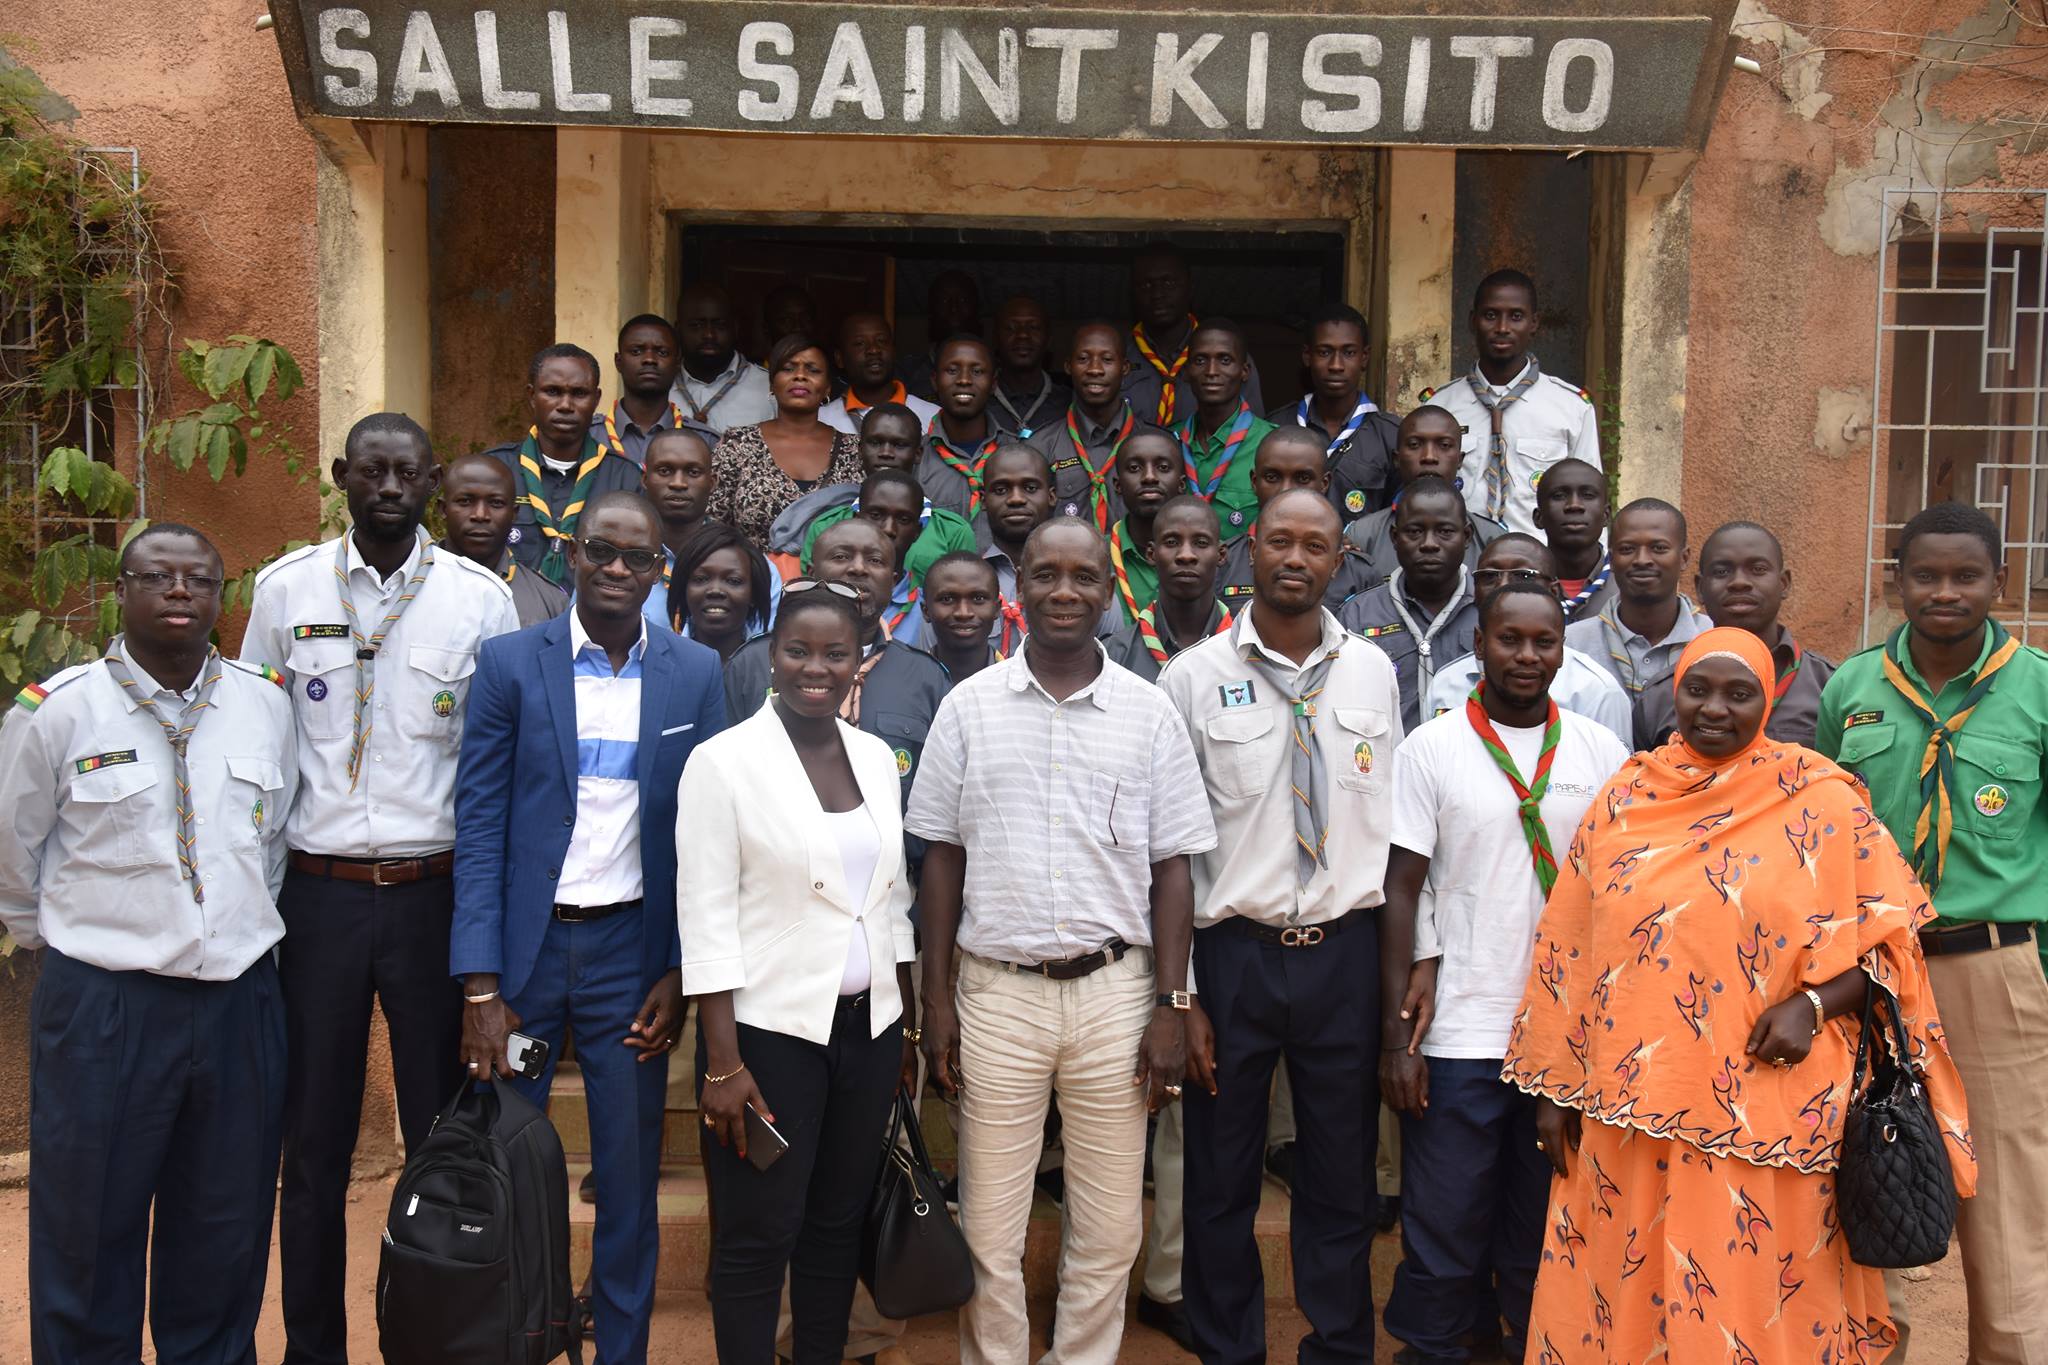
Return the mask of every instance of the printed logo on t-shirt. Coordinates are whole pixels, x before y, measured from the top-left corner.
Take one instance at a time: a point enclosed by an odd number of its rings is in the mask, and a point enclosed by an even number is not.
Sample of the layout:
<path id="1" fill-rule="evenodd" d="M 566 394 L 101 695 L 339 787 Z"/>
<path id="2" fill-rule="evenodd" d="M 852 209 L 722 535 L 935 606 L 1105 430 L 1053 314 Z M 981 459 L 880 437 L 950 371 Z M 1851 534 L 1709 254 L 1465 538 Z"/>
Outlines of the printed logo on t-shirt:
<path id="1" fill-rule="evenodd" d="M 1561 782 L 1553 779 L 1549 785 L 1548 790 L 1561 795 L 1590 799 L 1597 794 L 1597 789 L 1591 785 Z"/>

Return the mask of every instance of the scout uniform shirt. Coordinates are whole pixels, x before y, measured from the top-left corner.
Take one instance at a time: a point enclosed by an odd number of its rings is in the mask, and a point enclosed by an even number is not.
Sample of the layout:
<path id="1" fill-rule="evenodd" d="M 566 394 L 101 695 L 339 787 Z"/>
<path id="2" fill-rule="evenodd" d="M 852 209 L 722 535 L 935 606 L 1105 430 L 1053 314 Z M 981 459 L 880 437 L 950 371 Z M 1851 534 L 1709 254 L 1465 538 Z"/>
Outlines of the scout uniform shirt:
<path id="1" fill-rule="evenodd" d="M 1390 506 L 1370 513 L 1345 527 L 1345 544 L 1365 560 L 1368 587 L 1386 582 L 1400 566 L 1393 540 L 1394 507 Z M 1500 523 L 1467 511 L 1468 543 L 1464 558 L 1467 571 L 1476 570 L 1479 554 L 1484 547 L 1508 529 Z"/>
<path id="2" fill-rule="evenodd" d="M 1934 895 L 1939 927 L 1974 921 L 2033 922 L 2048 919 L 2048 802 L 2042 798 L 2048 774 L 2048 655 L 2025 645 L 1996 673 L 1993 688 L 1977 702 L 1954 739 L 1953 825 L 1944 868 Z M 1870 805 L 1910 860 L 1922 806 L 1920 769 L 1933 727 L 1884 675 L 1884 646 L 1871 647 L 1846 659 L 1822 691 L 1815 747 L 1857 774 L 1868 788 Z M 1975 664 L 1933 696 L 1933 711 L 1946 722 L 1957 713 L 1994 649 L 1989 629 Z M 1903 673 L 1924 696 L 1926 685 L 1903 638 L 1896 649 Z"/>
<path id="3" fill-rule="evenodd" d="M 1256 524 L 1249 532 L 1226 545 L 1223 561 L 1217 576 L 1217 591 L 1222 600 L 1234 610 L 1240 610 L 1251 602 L 1254 591 L 1251 557 L 1256 537 Z M 1368 590 L 1373 584 L 1367 563 L 1362 557 L 1345 548 L 1340 554 L 1339 561 L 1323 596 L 1323 605 L 1334 611 L 1351 598 Z"/>
<path id="4" fill-rule="evenodd" d="M 1155 600 L 1140 616 L 1103 641 L 1110 661 L 1126 668 L 1147 682 L 1156 682 L 1164 666 L 1173 657 L 1200 640 L 1180 641 L 1175 639 Z M 1221 633 L 1230 629 L 1233 618 L 1232 611 L 1219 601 L 1213 607 L 1201 639 Z"/>
<path id="5" fill-rule="evenodd" d="M 619 401 L 597 411 L 591 425 L 590 435 L 600 446 L 631 461 L 636 468 L 644 468 L 646 449 L 658 432 L 668 430 L 690 431 L 703 440 L 707 448 L 715 448 L 721 434 L 705 424 L 685 416 L 681 407 L 671 400 L 651 425 L 643 428 L 629 416 Z"/>
<path id="6" fill-rule="evenodd" d="M 1576 458 L 1601 469 L 1597 415 L 1588 394 L 1569 382 L 1542 372 L 1533 385 L 1502 408 L 1507 457 L 1502 507 L 1496 517 L 1511 529 L 1541 536 L 1533 521 L 1537 482 L 1549 468 L 1567 458 Z M 1461 480 L 1473 512 L 1494 517 L 1495 511 L 1487 505 L 1486 476 L 1492 426 L 1490 413 L 1474 394 L 1472 384 L 1487 382 L 1469 374 L 1421 395 L 1424 401 L 1452 411 L 1463 429 Z M 1486 385 L 1496 395 L 1506 397 L 1514 383 L 1507 386 Z"/>
<path id="7" fill-rule="evenodd" d="M 538 497 L 548 507 L 548 524 L 564 535 L 572 536 L 583 506 L 603 493 L 614 491 L 641 491 L 641 471 L 631 460 L 611 452 L 597 437 L 587 438 L 577 465 L 562 465 L 540 454 L 531 435 L 524 442 L 507 442 L 482 452 L 510 468 L 518 494 L 516 517 L 507 539 L 507 546 L 517 563 L 559 585 L 567 580 L 566 549 L 555 549 L 533 500 Z"/>
<path id="8" fill-rule="evenodd" d="M 724 370 L 709 382 L 698 381 L 686 368 L 681 370 L 670 392 L 672 402 L 680 404 L 693 422 L 720 436 L 733 427 L 751 425 L 774 418 L 778 411 L 765 369 L 747 360 L 735 350 Z"/>
<path id="9" fill-rule="evenodd" d="M 0 922 L 22 948 L 51 947 L 66 957 L 109 971 L 137 971 L 204 981 L 233 981 L 281 939 L 285 928 L 274 904 L 285 864 L 284 826 L 299 785 L 290 708 L 277 682 L 260 666 L 219 660 L 217 680 L 207 685 L 210 661 L 184 695 L 166 691 L 116 646 L 135 687 L 123 687 L 103 659 L 72 668 L 22 692 L 0 726 L 0 800 L 9 815 L 0 824 Z M 193 866 L 204 898 L 197 901 L 180 863 L 181 816 L 176 759 L 162 725 L 141 704 L 148 698 L 168 721 L 179 722 L 187 699 L 202 690 L 210 705 L 198 712 L 187 742 Z"/>
<path id="10" fill-rule="evenodd" d="M 914 472 L 926 498 L 931 504 L 971 520 L 980 511 L 982 471 L 988 459 L 1003 442 L 993 420 L 988 421 L 986 437 L 970 448 L 957 447 L 946 435 L 940 419 L 934 416 L 927 425 L 925 451 Z"/>
<path id="11" fill-rule="evenodd" d="M 1150 542 L 1140 545 L 1127 516 L 1113 524 L 1107 540 L 1111 562 L 1113 595 L 1105 620 L 1111 625 L 1109 633 L 1136 620 L 1138 613 L 1152 604 L 1158 593 L 1158 575 L 1148 556 Z"/>
<path id="12" fill-rule="evenodd" d="M 1468 572 L 1461 569 L 1457 589 L 1440 611 L 1431 614 L 1405 590 L 1403 572 L 1397 569 L 1391 580 L 1345 602 L 1337 614 L 1341 625 L 1380 648 L 1393 664 L 1399 685 L 1404 728 L 1411 730 L 1421 723 L 1421 705 L 1440 665 L 1469 650 L 1480 618 Z"/>
<path id="13" fill-rule="evenodd" d="M 1644 712 L 1644 697 L 1658 689 L 1669 692 L 1676 664 L 1686 645 L 1701 632 L 1711 628 L 1711 623 L 1682 593 L 1677 598 L 1678 609 L 1672 630 L 1661 640 L 1653 643 L 1620 622 L 1617 603 L 1611 603 L 1594 616 L 1571 622 L 1566 627 L 1565 642 L 1592 658 L 1618 681 L 1629 696 L 1634 713 L 1634 742 L 1637 749 L 1654 747 Z"/>
<path id="14" fill-rule="evenodd" d="M 1350 420 L 1335 433 L 1325 428 L 1314 412 L 1312 396 L 1305 396 L 1294 405 L 1275 409 L 1266 416 L 1275 427 L 1297 425 L 1321 434 L 1327 444 L 1326 467 L 1329 477 L 1328 497 L 1346 526 L 1387 506 L 1396 482 L 1393 458 L 1399 431 L 1399 418 L 1378 408 L 1364 393 L 1359 394 Z"/>
<path id="15" fill-rule="evenodd" d="M 1169 428 L 1195 414 L 1196 402 L 1185 367 L 1191 341 L 1198 324 L 1191 316 L 1177 353 L 1163 354 L 1143 343 L 1142 326 L 1127 333 L 1125 354 L 1128 370 L 1122 384 L 1123 395 L 1139 416 L 1140 421 Z M 1241 397 L 1257 412 L 1265 409 L 1257 364 L 1247 356 L 1246 377 Z M 1160 408 L 1165 380 L 1160 368 L 1145 354 L 1148 348 L 1173 375 L 1174 400 L 1170 412 Z"/>
<path id="16" fill-rule="evenodd" d="M 999 377 L 992 389 L 988 413 L 1005 439 L 1029 440 L 1042 428 L 1058 424 L 1072 402 L 1072 392 L 1065 384 L 1057 381 L 1048 373 L 1040 372 L 1040 382 L 1023 393 L 1005 392 Z"/>
<path id="17" fill-rule="evenodd" d="M 506 582 L 511 591 L 519 626 L 523 628 L 549 621 L 567 609 L 569 599 L 566 591 L 531 571 L 522 571 L 507 549 L 501 553 L 496 571 Z M 452 554 L 458 553 L 444 543 L 439 547 L 441 552 Z"/>
<path id="18" fill-rule="evenodd" d="M 1255 414 L 1249 403 L 1241 401 L 1235 415 L 1223 421 L 1206 439 L 1195 435 L 1196 416 L 1192 412 L 1172 429 L 1181 443 L 1187 488 L 1214 505 L 1225 542 L 1242 537 L 1256 517 L 1259 505 L 1251 483 L 1256 448 L 1275 427 Z"/>
<path id="19" fill-rule="evenodd" d="M 287 841 L 297 851 L 347 858 L 389 860 L 419 857 L 448 850 L 454 844 L 454 785 L 467 696 L 482 641 L 519 628 L 511 589 L 491 571 L 458 555 L 433 549 L 421 535 L 406 562 L 386 580 L 365 563 L 351 534 L 288 553 L 258 574 L 241 651 L 243 659 L 282 671 L 294 718 L 302 788 L 286 822 Z M 344 573 L 355 618 L 343 606 Z"/>
<path id="20" fill-rule="evenodd" d="M 1777 691 L 1765 730 L 1769 739 L 1815 748 L 1819 705 L 1824 687 L 1838 667 L 1831 659 L 1800 647 L 1783 625 L 1778 625 L 1776 643 L 1770 647 L 1777 674 Z M 1676 729 L 1675 689 L 1667 687 L 1644 691 L 1638 709 L 1648 748 L 1663 743 Z"/>
<path id="21" fill-rule="evenodd" d="M 1099 425 L 1071 404 L 1064 412 L 1033 431 L 1028 443 L 1045 456 L 1054 476 L 1055 513 L 1085 518 L 1104 533 L 1125 515 L 1115 476 L 1115 461 L 1124 441 L 1135 430 L 1140 418 L 1127 402 L 1110 423 Z"/>

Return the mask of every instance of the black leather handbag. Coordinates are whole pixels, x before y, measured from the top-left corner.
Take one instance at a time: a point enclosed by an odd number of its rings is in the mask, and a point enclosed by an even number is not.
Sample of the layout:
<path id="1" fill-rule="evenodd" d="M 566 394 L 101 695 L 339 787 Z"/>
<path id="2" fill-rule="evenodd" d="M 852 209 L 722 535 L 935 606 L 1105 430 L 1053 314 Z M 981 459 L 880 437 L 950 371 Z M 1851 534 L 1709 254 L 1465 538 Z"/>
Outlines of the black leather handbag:
<path id="1" fill-rule="evenodd" d="M 1837 1182 L 1838 1217 L 1853 1261 L 1878 1268 L 1907 1268 L 1933 1263 L 1946 1255 L 1956 1220 L 1958 1202 L 1949 1157 L 1925 1087 L 1911 1065 L 1909 1043 L 1896 1000 L 1888 991 L 1871 982 L 1867 990 L 1842 1137 Z M 1897 1061 L 1882 1045 L 1878 1031 L 1888 1018 Z"/>
<path id="2" fill-rule="evenodd" d="M 912 1097 L 899 1090 L 884 1152 L 884 1160 L 867 1215 L 862 1250 L 861 1277 L 883 1317 L 900 1320 L 957 1309 L 972 1296 L 975 1284 L 972 1261 L 962 1233 L 950 1213 L 926 1148 Z"/>

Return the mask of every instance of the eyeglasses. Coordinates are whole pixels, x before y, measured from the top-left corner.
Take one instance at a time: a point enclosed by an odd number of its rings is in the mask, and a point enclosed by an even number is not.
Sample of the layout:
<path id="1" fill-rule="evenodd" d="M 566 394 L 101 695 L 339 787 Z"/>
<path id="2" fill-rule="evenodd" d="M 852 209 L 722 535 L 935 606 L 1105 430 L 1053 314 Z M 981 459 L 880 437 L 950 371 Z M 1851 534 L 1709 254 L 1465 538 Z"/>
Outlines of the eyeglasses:
<path id="1" fill-rule="evenodd" d="M 1516 569 L 1476 569 L 1472 576 L 1475 586 L 1491 588 L 1505 583 L 1520 585 L 1548 585 L 1553 582 L 1551 577 L 1537 570 L 1520 568 Z"/>
<path id="2" fill-rule="evenodd" d="M 827 581 L 810 578 L 793 579 L 784 584 L 782 594 L 785 598 L 811 590 L 822 589 L 842 598 L 857 603 L 860 597 L 859 592 L 849 585 L 834 581 Z"/>
<path id="3" fill-rule="evenodd" d="M 223 583 L 220 577 L 208 575 L 184 574 L 155 571 L 122 571 L 121 576 L 148 592 L 159 595 L 168 592 L 175 585 L 182 585 L 190 595 L 200 598 L 214 598 L 220 593 Z"/>
<path id="4" fill-rule="evenodd" d="M 624 549 L 600 539 L 579 539 L 577 543 L 581 554 L 592 566 L 601 567 L 611 564 L 614 560 L 623 559 L 629 570 L 636 574 L 647 574 L 664 561 L 660 552 L 641 548 Z"/>

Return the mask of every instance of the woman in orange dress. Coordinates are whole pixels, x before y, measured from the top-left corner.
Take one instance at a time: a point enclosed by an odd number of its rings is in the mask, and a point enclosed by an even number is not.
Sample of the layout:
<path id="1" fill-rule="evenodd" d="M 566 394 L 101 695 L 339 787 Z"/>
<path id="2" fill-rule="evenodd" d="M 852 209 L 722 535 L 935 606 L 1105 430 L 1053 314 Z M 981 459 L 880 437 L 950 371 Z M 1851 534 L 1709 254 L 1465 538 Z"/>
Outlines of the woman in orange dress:
<path id="1" fill-rule="evenodd" d="M 1593 804 L 1540 919 L 1532 969 L 1503 1068 L 1504 1079 L 1553 1102 L 1539 1109 L 1538 1140 L 1557 1168 L 1531 1317 L 1529 1359 L 1539 1365 L 1846 1365 L 1882 1361 L 1896 1340 L 1880 1272 L 1851 1262 L 1835 1214 L 1834 1177 L 1866 982 L 1875 981 L 1896 996 L 1963 1194 L 1975 1185 L 1961 1082 L 1947 1053 L 1915 932 L 1933 913 L 1914 875 L 1851 777 L 1815 752 L 1764 736 L 1776 678 L 1769 651 L 1749 632 L 1721 627 L 1696 637 L 1676 668 L 1677 736 L 1659 749 L 1634 755 Z"/>

